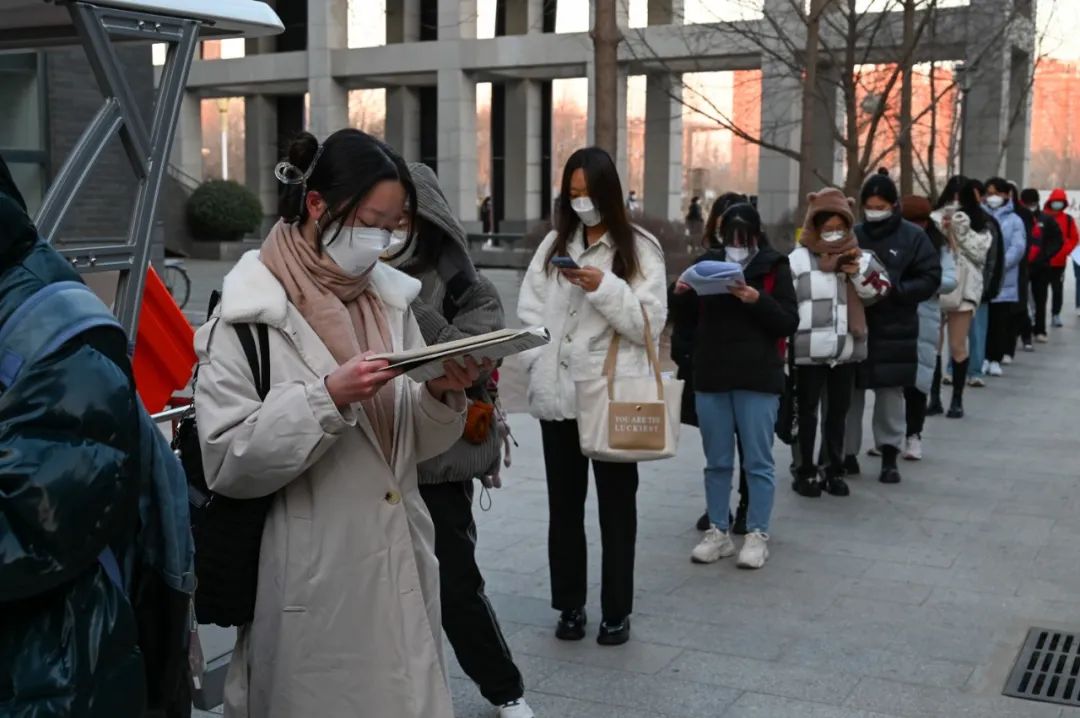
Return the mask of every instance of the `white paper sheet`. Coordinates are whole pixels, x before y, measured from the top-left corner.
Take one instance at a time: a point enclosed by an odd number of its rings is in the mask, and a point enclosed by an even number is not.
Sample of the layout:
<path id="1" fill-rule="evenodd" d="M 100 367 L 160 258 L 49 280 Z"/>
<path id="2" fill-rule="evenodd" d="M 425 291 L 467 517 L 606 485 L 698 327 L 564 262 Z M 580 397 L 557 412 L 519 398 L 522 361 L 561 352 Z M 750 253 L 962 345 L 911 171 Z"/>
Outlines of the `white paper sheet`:
<path id="1" fill-rule="evenodd" d="M 390 362 L 390 369 L 402 369 L 408 377 L 419 383 L 429 381 L 444 376 L 443 361 L 471 355 L 478 363 L 488 358 L 493 361 L 542 346 L 550 342 L 550 334 L 545 327 L 535 327 L 524 330 L 507 329 L 405 352 L 374 355 L 371 359 L 383 359 Z"/>

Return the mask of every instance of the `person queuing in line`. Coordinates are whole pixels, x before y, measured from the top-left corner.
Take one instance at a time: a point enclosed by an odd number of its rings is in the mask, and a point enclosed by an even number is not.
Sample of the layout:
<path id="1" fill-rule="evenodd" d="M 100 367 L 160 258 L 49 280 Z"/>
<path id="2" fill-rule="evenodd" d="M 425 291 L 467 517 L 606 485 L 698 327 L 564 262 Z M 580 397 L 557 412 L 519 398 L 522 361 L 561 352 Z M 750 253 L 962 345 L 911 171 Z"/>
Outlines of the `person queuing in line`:
<path id="1" fill-rule="evenodd" d="M 904 388 L 907 427 L 903 458 L 912 461 L 917 461 L 923 458 L 922 436 L 929 407 L 928 399 L 933 393 L 940 408 L 940 356 L 942 341 L 942 314 L 939 297 L 956 289 L 957 283 L 954 250 L 948 239 L 931 220 L 932 206 L 929 198 L 922 196 L 904 196 L 900 202 L 904 219 L 920 227 L 926 232 L 939 256 L 942 270 L 942 278 L 937 293 L 919 304 L 918 368 L 914 385 Z"/>
<path id="2" fill-rule="evenodd" d="M 724 213 L 721 222 L 722 249 L 708 251 L 702 259 L 733 262 L 741 265 L 745 282 L 732 288 L 731 293 L 699 297 L 688 285 L 679 282 L 671 314 L 677 323 L 685 312 L 697 311 L 698 326 L 693 355 L 696 404 L 706 458 L 705 489 L 711 526 L 691 553 L 693 562 L 710 563 L 735 554 L 736 548 L 730 535 L 729 514 L 737 435 L 742 446 L 750 496 L 746 536 L 737 560 L 739 568 L 759 569 L 767 562 L 770 522 L 775 492 L 775 471 L 772 450 L 780 394 L 784 391 L 784 340 L 798 327 L 798 309 L 788 259 L 769 246 L 763 234 L 759 214 L 748 204 L 735 204 Z"/>
<path id="3" fill-rule="evenodd" d="M 600 147 L 578 149 L 568 160 L 562 173 L 560 210 L 555 217 L 555 229 L 541 242 L 526 272 L 518 301 L 518 316 L 526 326 L 545 325 L 554 339 L 550 344 L 523 355 L 529 379 L 529 411 L 540 420 L 549 503 L 548 544 L 553 608 L 560 612 L 555 637 L 564 640 L 582 640 L 586 631 L 587 545 L 584 525 L 589 463 L 580 448 L 575 381 L 600 378 L 610 343 L 616 333 L 622 338 L 616 361 L 616 375 L 637 376 L 649 373 L 643 307 L 656 341 L 666 321 L 666 274 L 662 249 L 654 238 L 628 221 L 620 183 L 613 159 Z M 634 587 L 638 473 L 637 464 L 593 461 L 600 519 L 602 550 L 601 604 L 603 617 L 597 640 L 602 645 L 619 645 L 629 640 Z M 569 256 L 578 269 L 556 269 L 551 260 Z"/>
<path id="4" fill-rule="evenodd" d="M 959 196 L 961 188 L 969 181 L 965 176 L 955 175 L 948 180 L 931 212 L 931 223 L 946 239 L 954 264 L 957 263 L 957 248 L 945 224 L 954 211 L 959 208 Z M 951 384 L 952 372 L 943 373 L 942 360 L 942 348 L 944 344 L 947 324 L 944 310 L 942 316 L 942 330 L 937 343 L 937 351 L 927 411 L 927 416 L 937 416 L 945 413 L 941 398 L 941 386 L 947 376 L 946 384 Z M 967 344 L 968 327 L 964 329 L 964 344 L 962 355 L 966 357 L 968 353 Z M 957 289 L 954 285 L 953 290 L 940 292 L 941 297 L 950 294 Z M 950 342 L 950 356 L 953 346 Z"/>
<path id="5" fill-rule="evenodd" d="M 522 676 L 514 662 L 484 588 L 484 581 L 476 561 L 476 527 L 472 511 L 475 478 L 492 485 L 499 476 L 502 440 L 494 420 L 495 403 L 489 374 L 465 392 L 472 408 L 465 433 L 449 451 L 418 466 L 419 489 L 435 527 L 435 554 L 439 564 L 442 625 L 463 670 L 478 686 L 482 695 L 498 708 L 499 718 L 531 718 L 533 713 L 525 701 Z M 451 210 L 433 171 L 421 162 L 408 165 L 417 192 L 417 223 L 407 241 L 385 253 L 382 260 L 421 281 L 420 295 L 410 306 L 428 346 L 500 330 L 505 326 L 503 307 L 496 287 L 476 270 L 468 254 L 465 231 Z"/>
<path id="6" fill-rule="evenodd" d="M 845 453 L 857 468 L 856 457 L 861 446 L 866 390 L 873 390 L 876 398 L 873 417 L 874 445 L 882 454 L 879 480 L 886 484 L 899 483 L 901 477 L 897 464 L 906 431 L 904 396 L 903 389 L 915 384 L 918 365 L 918 304 L 935 295 L 941 284 L 941 267 L 938 254 L 925 232 L 920 227 L 904 220 L 900 212 L 898 191 L 893 181 L 884 175 L 874 175 L 864 184 L 860 199 L 865 221 L 854 228 L 860 249 L 873 253 L 885 264 L 892 287 L 883 299 L 866 310 L 869 336 L 867 359 L 859 365 L 845 436 Z"/>
<path id="7" fill-rule="evenodd" d="M 992 244 L 988 254 L 985 271 L 984 295 L 975 313 L 969 335 L 969 352 L 971 359 L 968 376 L 968 386 L 975 388 L 982 388 L 986 386 L 985 378 L 989 367 L 986 352 L 989 329 L 990 304 L 1001 288 L 1004 276 L 1004 237 L 1000 227 L 983 203 L 986 195 L 985 183 L 977 179 L 970 179 L 979 202 L 990 219 L 987 225 L 992 237 Z"/>
<path id="8" fill-rule="evenodd" d="M 1050 261 L 1050 274 L 1049 278 L 1052 297 L 1051 323 L 1054 328 L 1062 327 L 1061 313 L 1064 305 L 1064 274 L 1067 266 L 1071 261 L 1070 256 L 1080 243 L 1080 234 L 1076 221 L 1066 210 L 1068 206 L 1068 197 L 1064 189 L 1056 188 L 1051 193 L 1045 206 L 1045 211 L 1048 216 L 1055 220 L 1061 232 L 1063 245 L 1061 249 Z M 1077 294 L 1077 308 L 1080 309 L 1080 294 Z"/>
<path id="9" fill-rule="evenodd" d="M 957 182 L 948 184 L 932 217 L 936 225 L 947 236 L 956 264 L 956 288 L 941 296 L 940 302 L 948 332 L 953 381 L 952 397 L 947 416 L 952 419 L 964 417 L 963 397 L 970 360 L 968 338 L 975 313 L 985 293 L 985 273 L 987 258 L 993 243 L 990 227 L 990 218 L 982 209 L 975 183 L 960 176 Z"/>
<path id="10" fill-rule="evenodd" d="M 700 198 L 695 195 L 691 200 L 685 216 L 686 231 L 690 236 L 695 238 L 701 236 L 704 225 L 704 215 Z"/>
<path id="11" fill-rule="evenodd" d="M 1015 332 L 1011 339 L 1002 362 L 1004 364 L 1010 364 L 1015 360 L 1017 344 L 1022 339 L 1026 351 L 1033 351 L 1033 323 L 1029 308 L 1031 304 L 1031 257 L 1035 246 L 1037 226 L 1036 216 L 1022 200 L 1020 191 L 1015 183 L 1009 182 L 1009 195 L 1017 215 L 1022 220 L 1025 230 L 1026 247 L 1020 265 L 1018 277 L 1018 302 L 1014 316 Z"/>
<path id="12" fill-rule="evenodd" d="M 991 300 L 987 348 L 988 376 L 999 377 L 1003 375 L 1002 361 L 1015 342 L 1017 331 L 1016 314 L 1019 308 L 1019 280 L 1020 266 L 1027 248 L 1026 232 L 1023 221 L 1016 213 L 1010 194 L 1011 190 L 1008 181 L 998 176 L 987 181 L 984 205 L 1000 227 L 1005 244 L 1005 258 L 1003 279 L 1001 289 Z"/>
<path id="13" fill-rule="evenodd" d="M 684 381 L 682 416 L 684 423 L 698 427 L 693 378 L 693 350 L 698 318 L 694 307 L 688 307 L 679 316 L 678 321 L 673 321 L 672 334 L 672 358 L 678 368 L 678 377 Z M 722 249 L 721 220 L 724 213 L 731 205 L 749 202 L 746 195 L 731 192 L 720 195 L 713 203 L 700 243 L 707 251 Z M 729 525 L 734 535 L 745 535 L 749 496 L 745 470 L 742 465 L 743 453 L 740 445 L 738 451 L 740 460 L 739 481 L 739 496 L 736 510 Z M 706 531 L 712 526 L 707 508 L 696 522 L 697 531 Z M 669 306 L 676 286 L 674 282 L 669 287 Z"/>
<path id="14" fill-rule="evenodd" d="M 442 647 L 439 580 L 433 523 L 417 487 L 417 463 L 449 450 L 462 434 L 466 405 L 464 393 L 490 365 L 444 363 L 445 376 L 422 384 L 413 383 L 370 354 L 421 348 L 425 342 L 410 307 L 422 287 L 418 281 L 379 262 L 395 229 L 415 225 L 416 191 L 405 163 L 390 147 L 357 129 L 342 129 L 321 144 L 306 132 L 293 141 L 277 175 L 284 181 L 280 217 L 259 250 L 247 253 L 226 277 L 219 307 L 195 337 L 200 370 L 194 399 L 207 484 L 216 493 L 238 499 L 273 495 L 263 534 L 253 623 L 239 632 L 226 687 L 225 716 L 385 715 L 407 718 L 453 718 L 453 708 Z M 270 389 L 260 401 L 235 324 L 254 323 L 268 327 Z"/>
<path id="15" fill-rule="evenodd" d="M 872 252 L 860 250 L 853 230 L 855 201 L 836 189 L 825 189 L 807 196 L 808 210 L 800 237 L 800 245 L 793 250 L 789 258 L 799 309 L 799 323 L 790 352 L 794 353 L 800 458 L 798 474 L 792 488 L 804 497 L 820 497 L 823 491 L 835 496 L 847 496 L 851 492 L 843 478 L 844 434 L 855 374 L 855 365 L 866 357 L 867 329 L 865 307 L 885 295 L 890 286 L 885 268 Z M 822 476 L 814 462 L 814 453 L 819 404 L 823 395 L 827 395 L 822 442 L 827 463 Z"/>
<path id="16" fill-rule="evenodd" d="M 1051 263 L 1063 247 L 1063 235 L 1061 227 L 1055 217 L 1043 211 L 1038 190 L 1026 187 L 1021 193 L 1022 201 L 1035 218 L 1034 241 L 1028 257 L 1030 270 L 1032 315 L 1032 330 L 1035 342 L 1044 343 L 1048 342 L 1046 309 L 1054 274 Z M 1024 337 L 1025 348 L 1031 351 L 1034 347 L 1030 337 Z"/>

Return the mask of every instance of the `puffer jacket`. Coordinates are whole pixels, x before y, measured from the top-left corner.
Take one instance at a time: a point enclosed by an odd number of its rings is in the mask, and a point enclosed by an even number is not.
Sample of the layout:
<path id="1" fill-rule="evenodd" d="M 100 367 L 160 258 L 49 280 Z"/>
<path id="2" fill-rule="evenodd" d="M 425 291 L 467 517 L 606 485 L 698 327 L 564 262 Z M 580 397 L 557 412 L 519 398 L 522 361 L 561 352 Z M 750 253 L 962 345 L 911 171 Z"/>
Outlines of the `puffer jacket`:
<path id="1" fill-rule="evenodd" d="M 143 663 L 137 645 L 136 618 L 122 588 L 113 583 L 98 557 L 108 546 L 117 557 L 131 556 L 138 521 L 140 434 L 140 411 L 122 332 L 95 329 L 82 333 L 22 373 L 0 398 L 0 544 L 0 715 L 23 718 L 61 716 L 88 718 L 134 718 L 143 714 L 146 697 Z M 80 281 L 68 263 L 44 242 L 37 239 L 21 257 L 9 254 L 15 222 L 34 232 L 29 220 L 7 195 L 0 195 L 0 243 L 5 247 L 0 265 L 0 325 L 35 291 L 59 281 Z"/>
<path id="2" fill-rule="evenodd" d="M 957 210 L 952 216 L 947 229 L 944 230 L 956 245 L 957 250 L 954 256 L 956 268 L 956 284 L 952 291 L 941 293 L 940 306 L 946 313 L 956 311 L 974 311 L 979 305 L 984 294 L 985 271 L 988 253 L 993 241 L 989 228 L 979 233 L 972 229 L 970 219 L 966 213 Z M 944 225 L 943 216 L 939 213 L 934 213 L 934 220 L 940 226 Z"/>
<path id="3" fill-rule="evenodd" d="M 1063 202 L 1068 203 L 1068 196 L 1064 189 L 1056 188 L 1051 193 L 1044 207 L 1045 214 L 1056 222 L 1061 231 L 1063 245 L 1050 261 L 1051 268 L 1066 268 L 1071 253 L 1080 243 L 1080 234 L 1075 219 L 1064 210 L 1059 211 L 1051 209 L 1050 205 L 1055 202 Z"/>
<path id="4" fill-rule="evenodd" d="M 1027 234 L 1023 221 L 1016 212 L 1012 202 L 1008 201 L 1002 207 L 989 211 L 1001 228 L 1004 245 L 1004 271 L 1001 291 L 992 299 L 992 303 L 1018 302 L 1019 298 L 1020 265 L 1027 251 Z"/>
<path id="5" fill-rule="evenodd" d="M 872 252 L 882 260 L 889 274 L 892 289 L 881 301 L 866 310 L 869 333 L 867 359 L 858 366 L 857 383 L 860 388 L 906 387 L 914 385 L 918 366 L 917 344 L 919 331 L 918 304 L 935 295 L 941 283 L 941 268 L 938 254 L 923 228 L 904 220 L 897 212 L 890 219 L 880 223 L 856 225 L 855 231 L 861 248 Z"/>
<path id="6" fill-rule="evenodd" d="M 551 421 L 577 419 L 576 381 L 594 379 L 602 375 L 603 364 L 615 332 L 623 337 L 616 357 L 616 376 L 641 376 L 651 373 L 645 351 L 643 307 L 648 315 L 655 347 L 667 318 L 666 274 L 662 250 L 656 239 L 640 228 L 635 227 L 636 251 L 640 272 L 628 282 L 612 273 L 614 247 L 606 235 L 588 249 L 580 226 L 567 245 L 568 255 L 580 266 L 591 266 L 603 270 L 604 275 L 598 290 L 588 293 L 568 282 L 556 271 L 548 269 L 548 254 L 557 235 L 553 231 L 541 242 L 526 273 L 519 297 L 518 318 L 527 326 L 545 326 L 552 336 L 551 343 L 521 355 L 529 376 L 528 401 L 531 414 L 539 419 Z"/>
<path id="7" fill-rule="evenodd" d="M 918 314 L 919 319 L 918 364 L 915 386 L 922 393 L 929 395 L 936 366 L 941 323 L 941 310 L 939 297 L 953 291 L 957 285 L 956 263 L 953 254 L 948 246 L 943 246 L 940 251 L 942 274 L 941 284 L 938 294 L 920 304 Z"/>
<path id="8" fill-rule="evenodd" d="M 796 365 L 827 364 L 831 365 L 863 361 L 867 353 L 866 337 L 857 338 L 848 330 L 848 298 L 847 283 L 851 282 L 864 305 L 869 306 L 886 294 L 890 286 L 887 272 L 878 258 L 871 252 L 862 252 L 858 272 L 850 277 L 844 273 L 826 272 L 819 269 L 817 257 L 806 247 L 800 246 L 793 250 L 789 258 L 799 309 L 799 325 L 794 337 L 793 347 Z"/>

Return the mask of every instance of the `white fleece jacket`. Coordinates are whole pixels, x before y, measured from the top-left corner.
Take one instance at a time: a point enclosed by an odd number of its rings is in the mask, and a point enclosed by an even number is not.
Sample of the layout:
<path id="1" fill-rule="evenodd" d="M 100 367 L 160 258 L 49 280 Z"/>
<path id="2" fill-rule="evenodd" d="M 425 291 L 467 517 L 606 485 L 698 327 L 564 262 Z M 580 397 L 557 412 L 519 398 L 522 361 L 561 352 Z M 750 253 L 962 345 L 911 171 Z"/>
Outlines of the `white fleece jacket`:
<path id="1" fill-rule="evenodd" d="M 528 268 L 519 297 L 518 316 L 526 326 L 542 325 L 548 328 L 553 339 L 550 344 L 522 355 L 529 374 L 528 400 L 531 415 L 543 420 L 577 419 L 575 381 L 600 377 L 605 357 L 615 331 L 623 337 L 616 362 L 616 376 L 641 376 L 650 374 L 644 346 L 644 322 L 640 307 L 645 307 L 657 347 L 667 317 L 666 272 L 662 250 L 656 239 L 640 228 L 636 228 L 636 249 L 640 271 L 629 283 L 611 273 L 614 251 L 610 238 L 606 236 L 587 249 L 580 229 L 568 243 L 567 254 L 581 266 L 592 266 L 604 271 L 604 278 L 596 291 L 588 293 L 564 280 L 556 270 L 548 271 L 547 257 L 557 233 L 551 232 L 540 244 Z"/>

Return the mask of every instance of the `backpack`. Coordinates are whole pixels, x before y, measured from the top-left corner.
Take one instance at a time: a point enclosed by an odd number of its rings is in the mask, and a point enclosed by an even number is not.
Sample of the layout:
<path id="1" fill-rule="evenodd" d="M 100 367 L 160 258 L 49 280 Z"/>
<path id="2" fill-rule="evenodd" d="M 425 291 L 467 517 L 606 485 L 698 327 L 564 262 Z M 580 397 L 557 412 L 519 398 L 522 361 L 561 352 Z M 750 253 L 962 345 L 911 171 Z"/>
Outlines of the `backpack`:
<path id="1" fill-rule="evenodd" d="M 190 670 L 188 658 L 190 592 L 195 582 L 191 574 L 191 543 L 183 473 L 168 443 L 140 402 L 139 407 L 139 522 L 130 553 L 121 560 L 108 545 L 98 556 L 98 562 L 111 582 L 126 596 L 136 623 L 138 647 L 143 657 L 149 715 L 185 715 L 190 713 Z M 91 330 L 108 329 L 127 335 L 110 310 L 85 284 L 74 280 L 50 283 L 32 294 L 0 327 L 0 392 L 15 384 L 23 370 L 53 354 L 75 338 Z M 132 370 L 120 366 L 130 378 Z M 122 564 L 132 569 L 125 573 Z"/>
<path id="2" fill-rule="evenodd" d="M 235 499 L 215 494 L 207 486 L 203 467 L 196 415 L 190 414 L 179 423 L 174 445 L 187 475 L 192 533 L 195 545 L 195 572 L 197 587 L 194 596 L 195 615 L 199 624 L 215 624 L 223 627 L 240 626 L 251 623 L 254 617 L 260 547 L 266 517 L 274 495 L 250 499 Z M 270 387 L 269 336 L 266 324 L 255 324 L 259 349 L 249 324 L 232 325 L 239 338 L 250 368 L 259 399 L 265 399 Z M 211 316 L 221 294 L 215 290 L 211 296 L 207 317 Z"/>

